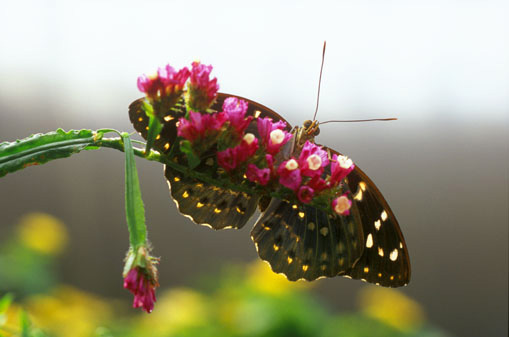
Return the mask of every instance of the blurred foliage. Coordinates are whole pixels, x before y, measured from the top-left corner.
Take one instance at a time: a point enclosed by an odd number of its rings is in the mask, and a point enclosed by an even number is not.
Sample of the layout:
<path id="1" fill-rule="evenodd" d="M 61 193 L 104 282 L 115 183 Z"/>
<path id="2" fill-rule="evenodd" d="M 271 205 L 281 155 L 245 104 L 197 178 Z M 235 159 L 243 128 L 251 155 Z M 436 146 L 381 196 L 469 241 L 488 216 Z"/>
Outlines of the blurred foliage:
<path id="1" fill-rule="evenodd" d="M 251 264 L 246 267 L 232 266 L 226 267 L 219 275 L 203 277 L 204 282 L 199 289 L 185 288 L 175 288 L 159 292 L 155 310 L 150 314 L 145 314 L 129 308 L 127 292 L 125 301 L 107 299 L 64 285 L 58 284 L 55 269 L 56 259 L 67 243 L 67 232 L 60 221 L 48 215 L 36 213 L 24 217 L 20 222 L 16 233 L 2 242 L 0 248 L 0 286 L 2 291 L 10 291 L 7 295 L 0 293 L 0 336 L 55 337 L 138 337 L 142 336 L 159 337 L 268 337 L 285 336 L 350 337 L 444 337 L 448 335 L 428 323 L 420 305 L 397 290 L 366 285 L 358 295 L 359 310 L 346 313 L 333 313 L 308 290 L 316 284 L 304 281 L 290 282 L 284 276 L 273 273 L 268 265 L 260 261 Z"/>

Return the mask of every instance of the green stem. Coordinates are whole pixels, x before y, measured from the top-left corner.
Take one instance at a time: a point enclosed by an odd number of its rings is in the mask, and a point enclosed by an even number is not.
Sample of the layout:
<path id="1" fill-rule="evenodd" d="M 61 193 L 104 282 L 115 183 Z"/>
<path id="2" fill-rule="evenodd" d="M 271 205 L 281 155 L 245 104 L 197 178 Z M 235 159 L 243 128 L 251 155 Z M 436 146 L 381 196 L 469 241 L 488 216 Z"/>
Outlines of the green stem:
<path id="1" fill-rule="evenodd" d="M 43 134 L 37 134 L 18 141 L 0 143 L 0 177 L 24 168 L 45 163 L 51 160 L 68 157 L 83 150 L 97 149 L 103 147 L 124 151 L 124 143 L 121 138 L 104 138 L 105 133 L 115 133 L 121 135 L 119 131 L 112 129 L 101 129 L 96 131 L 88 130 L 71 130 L 67 132 L 60 130 Z M 268 192 L 261 188 L 255 188 L 223 180 L 215 179 L 206 174 L 198 172 L 168 159 L 173 156 L 164 156 L 157 152 L 152 150 L 147 153 L 142 149 L 136 148 L 131 146 L 133 155 L 152 161 L 159 162 L 187 176 L 211 185 L 238 192 L 243 192 L 249 195 L 264 193 L 276 198 L 285 198 L 281 192 Z M 144 148 L 144 143 L 140 142 Z"/>
<path id="2" fill-rule="evenodd" d="M 126 216 L 129 233 L 131 247 L 136 251 L 141 246 L 146 244 L 147 231 L 145 221 L 145 213 L 144 209 L 136 166 L 135 161 L 133 148 L 129 134 L 123 132 L 122 138 L 125 154 L 125 198 Z"/>

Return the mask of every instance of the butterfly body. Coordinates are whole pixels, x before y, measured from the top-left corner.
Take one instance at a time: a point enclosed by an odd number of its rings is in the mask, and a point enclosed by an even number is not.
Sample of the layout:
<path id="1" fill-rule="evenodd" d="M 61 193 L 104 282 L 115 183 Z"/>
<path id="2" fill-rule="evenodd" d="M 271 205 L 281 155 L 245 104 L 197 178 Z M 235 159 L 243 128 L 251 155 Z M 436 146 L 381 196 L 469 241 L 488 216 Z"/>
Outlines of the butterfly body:
<path id="1" fill-rule="evenodd" d="M 269 263 L 274 271 L 286 275 L 289 280 L 307 279 L 312 280 L 323 277 L 345 276 L 384 286 L 395 287 L 406 285 L 410 278 L 410 264 L 406 245 L 395 217 L 376 185 L 356 166 L 341 185 L 341 191 L 353 197 L 349 215 L 341 216 L 312 205 L 295 202 L 273 197 L 220 187 L 192 177 L 166 166 L 165 175 L 170 186 L 171 195 L 181 213 L 199 224 L 206 225 L 214 229 L 242 228 L 253 215 L 258 207 L 262 213 L 252 229 L 251 236 L 260 257 Z M 270 117 L 273 121 L 284 121 L 293 135 L 292 140 L 285 144 L 275 159 L 278 164 L 292 157 L 297 157 L 307 141 L 313 142 L 319 131 L 317 122 L 306 121 L 303 126 L 291 129 L 283 117 L 263 105 L 238 96 L 219 93 L 212 110 L 221 111 L 224 100 L 232 96 L 249 102 L 246 115 L 255 117 L 245 131 L 257 135 L 256 118 Z M 163 129 L 153 148 L 167 155 L 177 139 L 177 120 L 186 114 L 185 106 L 181 105 L 170 111 L 167 116 L 162 116 Z M 141 99 L 132 103 L 129 109 L 130 118 L 136 130 L 145 138 L 149 122 L 141 106 Z M 194 170 L 210 174 L 214 178 L 221 177 L 221 169 L 210 160 L 203 160 Z M 341 155 L 336 151 L 325 147 L 331 161 L 333 155 Z M 185 165 L 185 157 L 177 155 L 172 159 Z M 325 169 L 322 176 L 330 175 L 330 169 Z"/>

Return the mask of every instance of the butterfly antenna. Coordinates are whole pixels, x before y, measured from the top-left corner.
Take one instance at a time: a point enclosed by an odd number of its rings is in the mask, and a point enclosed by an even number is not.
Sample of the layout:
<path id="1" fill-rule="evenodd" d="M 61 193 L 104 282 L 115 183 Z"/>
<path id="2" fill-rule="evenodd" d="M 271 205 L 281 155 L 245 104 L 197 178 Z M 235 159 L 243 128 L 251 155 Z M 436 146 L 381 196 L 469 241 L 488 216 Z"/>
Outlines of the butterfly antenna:
<path id="1" fill-rule="evenodd" d="M 390 121 L 397 120 L 397 118 L 381 118 L 379 119 L 370 119 L 352 120 L 331 120 L 323 122 L 320 122 L 319 125 L 336 122 L 361 122 L 380 121 Z"/>
<path id="2" fill-rule="evenodd" d="M 322 57 L 321 67 L 320 71 L 318 87 L 317 100 L 315 112 L 313 118 L 313 120 L 314 122 L 318 111 L 320 94 L 321 81 L 323 68 L 324 62 L 325 53 L 326 47 L 326 41 L 324 41 Z"/>

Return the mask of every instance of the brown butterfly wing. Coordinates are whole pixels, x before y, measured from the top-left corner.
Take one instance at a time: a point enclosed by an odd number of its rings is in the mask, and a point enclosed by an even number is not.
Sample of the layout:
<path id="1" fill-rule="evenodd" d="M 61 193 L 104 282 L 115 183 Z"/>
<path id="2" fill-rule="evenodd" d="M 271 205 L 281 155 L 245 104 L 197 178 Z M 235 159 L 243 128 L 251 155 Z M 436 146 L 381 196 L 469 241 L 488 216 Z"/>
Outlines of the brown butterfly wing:
<path id="1" fill-rule="evenodd" d="M 154 148 L 161 153 L 168 153 L 177 136 L 176 124 L 179 118 L 184 117 L 186 112 L 184 102 L 182 99 L 175 107 L 164 116 L 163 116 L 161 120 L 163 127 L 160 134 L 154 142 Z M 147 136 L 149 120 L 144 110 L 142 109 L 145 98 L 139 98 L 130 104 L 129 109 L 129 118 L 135 129 L 145 140 Z"/>
<path id="2" fill-rule="evenodd" d="M 350 277 L 389 287 L 397 287 L 409 284 L 411 272 L 409 256 L 406 244 L 398 223 L 391 209 L 379 190 L 371 180 L 361 169 L 356 166 L 346 179 L 348 186 L 352 192 L 353 202 L 355 206 L 354 212 L 358 212 L 358 218 L 364 234 L 363 242 L 364 250 L 361 258 L 345 273 Z"/>
<path id="3" fill-rule="evenodd" d="M 165 165 L 165 174 L 170 187 L 170 192 L 180 212 L 197 223 L 214 229 L 241 228 L 251 217 L 255 211 L 259 201 L 259 196 L 252 196 L 244 193 L 222 188 L 202 182 L 187 176 Z M 155 142 L 154 148 L 160 152 L 167 153 L 177 137 L 176 123 L 180 117 L 184 117 L 186 112 L 183 101 L 180 104 L 162 118 L 163 128 L 159 138 Z M 228 97 L 237 97 L 248 102 L 248 110 L 246 114 L 257 117 L 270 117 L 276 120 L 282 120 L 281 116 L 263 105 L 242 97 L 223 93 L 219 93 L 216 102 L 211 109 L 221 111 L 224 100 Z M 140 98 L 132 103 L 129 108 L 129 116 L 136 130 L 146 139 L 148 129 L 148 119 L 142 108 L 144 98 Z M 258 130 L 254 121 L 246 130 L 258 136 Z M 197 171 L 211 170 L 206 161 L 196 167 Z M 183 165 L 187 165 L 184 157 L 176 157 L 177 162 Z"/>

